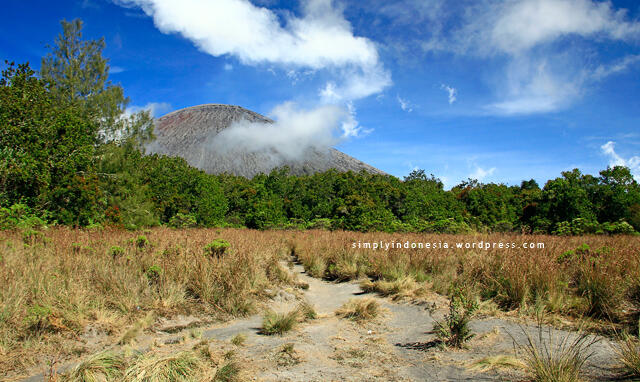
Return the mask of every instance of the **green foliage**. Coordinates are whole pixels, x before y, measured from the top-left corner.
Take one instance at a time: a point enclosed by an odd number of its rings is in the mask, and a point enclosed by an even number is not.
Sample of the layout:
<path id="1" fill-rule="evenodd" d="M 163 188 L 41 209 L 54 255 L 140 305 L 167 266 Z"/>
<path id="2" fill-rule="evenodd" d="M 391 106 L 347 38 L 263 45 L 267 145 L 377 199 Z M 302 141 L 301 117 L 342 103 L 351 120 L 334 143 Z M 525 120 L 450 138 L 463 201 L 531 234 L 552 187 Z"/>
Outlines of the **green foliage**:
<path id="1" fill-rule="evenodd" d="M 471 332 L 469 323 L 478 307 L 477 302 L 469 297 L 460 289 L 455 289 L 451 297 L 450 302 L 449 312 L 445 317 L 443 321 L 437 321 L 434 326 L 434 330 L 437 336 L 446 345 L 458 348 L 464 347 L 466 342 L 474 336 Z"/>
<path id="2" fill-rule="evenodd" d="M 109 255 L 113 258 L 115 259 L 123 257 L 125 253 L 125 251 L 122 247 L 116 246 L 111 246 L 109 250 Z"/>
<path id="3" fill-rule="evenodd" d="M 60 102 L 53 94 L 45 82 L 35 77 L 28 65 L 10 66 L 2 72 L 0 83 L 0 159 L 0 205 L 24 204 L 35 211 L 48 211 L 53 219 L 65 224 L 76 224 L 85 225 L 88 221 L 97 217 L 100 209 L 100 191 L 95 177 L 91 175 L 91 169 L 97 125 L 87 120 L 81 109 L 70 103 Z"/>
<path id="4" fill-rule="evenodd" d="M 139 235 L 135 240 L 135 245 L 137 248 L 141 248 L 141 249 L 149 246 L 151 244 L 145 235 Z"/>
<path id="5" fill-rule="evenodd" d="M 144 147 L 153 137 L 153 122 L 147 111 L 130 115 L 124 112 L 129 102 L 121 86 L 110 83 L 108 61 L 102 54 L 105 48 L 104 39 L 83 40 L 81 20 L 61 21 L 62 31 L 43 59 L 39 79 L 28 65 L 7 64 L 0 80 L 0 229 L 36 229 L 46 223 L 98 227 L 113 225 L 133 230 L 163 224 L 179 228 L 199 226 L 207 227 L 223 225 L 261 229 L 301 229 L 310 228 L 367 231 L 435 232 L 455 234 L 482 231 L 552 233 L 561 235 L 602 234 L 632 234 L 640 229 L 640 187 L 627 167 L 616 166 L 601 171 L 598 177 L 584 174 L 575 169 L 547 182 L 542 190 L 534 180 L 523 181 L 519 186 L 486 184 L 470 179 L 447 191 L 440 180 L 422 170 L 414 170 L 402 181 L 392 176 L 350 172 L 340 173 L 334 170 L 303 176 L 291 176 L 287 168 L 277 169 L 250 179 L 226 174 L 212 176 L 190 166 L 183 158 L 144 154 Z M 318 264 L 314 264 L 315 272 L 324 272 L 328 265 Z"/>
<path id="6" fill-rule="evenodd" d="M 148 112 L 137 113 L 128 117 L 123 116 L 130 99 L 124 97 L 124 91 L 121 86 L 112 84 L 108 79 L 109 71 L 108 60 L 101 55 L 106 45 L 103 38 L 96 40 L 82 40 L 82 30 L 83 24 L 81 20 L 76 19 L 70 22 L 61 20 L 62 33 L 58 36 L 46 57 L 42 59 L 40 75 L 43 79 L 50 84 L 58 99 L 77 105 L 87 116 L 99 126 L 99 137 L 102 142 L 116 141 L 120 143 L 127 143 L 139 148 L 153 138 L 152 130 L 153 124 Z"/>
<path id="7" fill-rule="evenodd" d="M 172 217 L 169 221 L 168 226 L 175 228 L 189 228 L 197 226 L 196 217 L 192 214 L 188 214 L 178 213 Z"/>
<path id="8" fill-rule="evenodd" d="M 157 265 L 152 265 L 152 266 L 148 268 L 145 272 L 145 276 L 146 276 L 150 284 L 155 285 L 159 284 L 163 271 L 161 267 Z"/>
<path id="9" fill-rule="evenodd" d="M 51 308 L 47 306 L 43 306 L 36 304 L 28 308 L 28 313 L 25 319 L 25 323 L 32 331 L 37 332 L 41 332 L 49 329 L 50 324 L 49 319 L 52 313 Z"/>
<path id="10" fill-rule="evenodd" d="M 215 257 L 222 257 L 230 246 L 229 242 L 223 239 L 216 239 L 204 247 L 205 254 Z"/>

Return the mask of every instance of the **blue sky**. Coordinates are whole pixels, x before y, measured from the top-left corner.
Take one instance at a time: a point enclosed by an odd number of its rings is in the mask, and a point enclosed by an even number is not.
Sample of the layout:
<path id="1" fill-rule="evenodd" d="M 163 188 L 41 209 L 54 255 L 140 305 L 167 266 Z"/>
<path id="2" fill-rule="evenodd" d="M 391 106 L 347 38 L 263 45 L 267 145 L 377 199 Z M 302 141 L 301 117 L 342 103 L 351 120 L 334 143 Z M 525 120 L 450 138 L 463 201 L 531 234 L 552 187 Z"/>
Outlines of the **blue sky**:
<path id="1" fill-rule="evenodd" d="M 84 0 L 76 1 L 4 0 L 0 30 L 0 59 L 21 62 L 28 61 L 36 68 L 60 29 L 60 19 L 83 18 L 86 38 L 105 37 L 112 81 L 122 84 L 134 110 L 150 106 L 157 116 L 180 108 L 206 103 L 237 104 L 266 115 L 286 117 L 284 109 L 296 114 L 281 128 L 290 130 L 279 139 L 289 139 L 292 145 L 336 144 L 339 149 L 398 177 L 418 167 L 443 179 L 448 188 L 469 177 L 483 181 L 516 184 L 531 177 L 542 183 L 575 166 L 592 175 L 612 164 L 627 165 L 640 178 L 640 1 L 554 0 L 460 0 L 337 1 L 321 0 Z M 291 121 L 298 121 L 334 113 L 327 123 L 293 126 Z"/>

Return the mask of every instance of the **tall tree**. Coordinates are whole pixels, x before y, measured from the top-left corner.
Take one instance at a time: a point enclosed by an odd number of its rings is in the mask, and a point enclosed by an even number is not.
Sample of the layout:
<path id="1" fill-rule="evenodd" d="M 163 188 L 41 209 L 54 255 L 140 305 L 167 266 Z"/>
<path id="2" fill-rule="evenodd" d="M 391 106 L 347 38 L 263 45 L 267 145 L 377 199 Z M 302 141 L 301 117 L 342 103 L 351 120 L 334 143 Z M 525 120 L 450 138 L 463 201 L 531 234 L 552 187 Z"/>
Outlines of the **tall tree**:
<path id="1" fill-rule="evenodd" d="M 79 18 L 69 22 L 61 20 L 62 32 L 57 38 L 53 46 L 49 46 L 50 51 L 42 60 L 40 76 L 49 83 L 59 99 L 79 105 L 90 118 L 99 125 L 98 139 L 104 143 L 109 142 L 132 145 L 141 149 L 144 144 L 153 138 L 152 130 L 153 124 L 149 113 L 145 111 L 134 114 L 127 113 L 126 108 L 130 100 L 124 96 L 123 88 L 109 81 L 109 69 L 108 60 L 101 55 L 106 45 L 103 37 L 97 40 L 82 40 L 83 23 Z"/>

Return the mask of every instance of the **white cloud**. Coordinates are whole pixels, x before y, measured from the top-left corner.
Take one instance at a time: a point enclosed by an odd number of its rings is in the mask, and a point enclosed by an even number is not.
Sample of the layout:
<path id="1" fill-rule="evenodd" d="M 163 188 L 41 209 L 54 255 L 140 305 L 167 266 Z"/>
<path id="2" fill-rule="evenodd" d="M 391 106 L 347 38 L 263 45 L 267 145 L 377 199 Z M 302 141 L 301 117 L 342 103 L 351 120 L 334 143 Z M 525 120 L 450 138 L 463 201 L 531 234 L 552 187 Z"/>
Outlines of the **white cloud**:
<path id="1" fill-rule="evenodd" d="M 640 181 L 640 156 L 635 156 L 625 159 L 618 154 L 615 150 L 615 142 L 609 140 L 607 143 L 601 146 L 602 153 L 609 158 L 609 166 L 623 166 L 628 167 L 636 180 Z"/>
<path id="2" fill-rule="evenodd" d="M 343 80 L 341 84 L 338 84 L 334 81 L 330 81 L 319 91 L 323 102 L 328 103 L 348 102 L 369 96 L 380 92 L 392 83 L 390 74 L 381 66 L 366 68 L 347 68 L 340 70 L 340 76 Z"/>
<path id="3" fill-rule="evenodd" d="M 397 95 L 397 100 L 402 110 L 410 113 L 411 112 L 413 111 L 412 107 L 409 101 L 404 99 L 399 96 L 401 95 Z"/>
<path id="4" fill-rule="evenodd" d="M 125 71 L 125 69 L 119 66 L 113 66 L 109 68 L 109 74 L 116 74 L 121 73 Z"/>
<path id="5" fill-rule="evenodd" d="M 493 78 L 490 86 L 499 97 L 485 108 L 490 112 L 501 115 L 543 113 L 557 110 L 569 106 L 596 82 L 610 75 L 624 71 L 640 60 L 637 56 L 628 56 L 613 64 L 594 67 L 592 63 L 598 58 L 588 44 L 611 40 L 637 44 L 640 39 L 640 22 L 629 18 L 626 10 L 615 7 L 611 1 L 581 0 L 487 0 L 483 1 L 471 1 L 461 7 L 435 7 L 441 11 L 430 18 L 436 22 L 430 22 L 431 35 L 421 43 L 426 51 L 448 50 L 457 54 L 475 56 L 498 64 L 495 73 L 485 73 L 485 78 Z M 461 25 L 443 31 L 442 25 Z"/>
<path id="6" fill-rule="evenodd" d="M 582 75 L 558 73 L 559 69 L 551 70 L 546 59 L 538 62 L 530 58 L 524 59 L 516 59 L 509 63 L 500 93 L 505 95 L 501 100 L 487 106 L 487 110 L 495 114 L 512 115 L 551 112 L 565 106 L 581 94 L 584 79 Z"/>
<path id="7" fill-rule="evenodd" d="M 334 7 L 331 0 L 304 0 L 302 8 L 302 16 L 296 16 L 289 12 L 276 13 L 268 8 L 257 6 L 246 0 L 116 0 L 120 5 L 141 7 L 147 15 L 153 17 L 156 27 L 164 33 L 178 33 L 189 39 L 203 51 L 214 56 L 233 55 L 246 65 L 277 64 L 287 66 L 335 70 L 345 83 L 339 86 L 334 85 L 334 93 L 342 100 L 351 100 L 377 93 L 390 84 L 390 76 L 380 63 L 376 45 L 369 39 L 354 35 L 350 23 L 344 18 L 340 9 Z"/>
<path id="8" fill-rule="evenodd" d="M 233 69 L 233 65 L 229 64 L 230 63 L 225 63 L 223 67 L 224 70 L 227 71 L 232 71 Z"/>
<path id="9" fill-rule="evenodd" d="M 309 110 L 300 109 L 290 101 L 275 107 L 269 115 L 274 119 L 275 123 L 253 123 L 246 121 L 238 122 L 219 133 L 211 143 L 211 150 L 228 153 L 237 152 L 259 152 L 268 154 L 279 161 L 301 159 L 310 148 L 325 150 L 336 144 L 342 137 L 357 135 L 358 129 L 352 112 L 347 108 L 331 105 L 327 105 Z"/>
<path id="10" fill-rule="evenodd" d="M 497 16 L 491 28 L 487 29 L 488 39 L 496 49 L 509 53 L 518 53 L 532 48 L 538 45 L 548 43 L 566 35 L 576 35 L 586 37 L 602 36 L 614 39 L 628 39 L 640 36 L 640 23 L 625 21 L 625 11 L 613 10 L 611 2 L 597 2 L 590 0 L 522 0 L 505 2 L 500 4 Z"/>
<path id="11" fill-rule="evenodd" d="M 640 55 L 628 55 L 622 59 L 610 65 L 601 65 L 596 68 L 591 75 L 594 80 L 601 80 L 609 76 L 626 71 L 629 67 L 634 65 L 640 61 Z"/>
<path id="12" fill-rule="evenodd" d="M 448 102 L 450 105 L 454 103 L 457 99 L 457 89 L 454 88 L 450 86 L 443 84 L 442 83 L 441 88 L 447 92 L 448 96 Z"/>
<path id="13" fill-rule="evenodd" d="M 149 111 L 152 117 L 156 118 L 161 116 L 172 110 L 171 104 L 163 102 L 157 103 L 159 102 L 151 102 L 143 106 L 139 106 L 133 105 L 128 107 L 125 111 L 125 115 L 127 117 L 140 111 L 146 110 Z"/>
<path id="14" fill-rule="evenodd" d="M 476 170 L 468 176 L 470 177 L 468 178 L 475 179 L 481 181 L 487 177 L 492 175 L 495 171 L 496 169 L 497 168 L 493 167 L 489 169 L 484 169 L 478 166 L 476 166 Z"/>

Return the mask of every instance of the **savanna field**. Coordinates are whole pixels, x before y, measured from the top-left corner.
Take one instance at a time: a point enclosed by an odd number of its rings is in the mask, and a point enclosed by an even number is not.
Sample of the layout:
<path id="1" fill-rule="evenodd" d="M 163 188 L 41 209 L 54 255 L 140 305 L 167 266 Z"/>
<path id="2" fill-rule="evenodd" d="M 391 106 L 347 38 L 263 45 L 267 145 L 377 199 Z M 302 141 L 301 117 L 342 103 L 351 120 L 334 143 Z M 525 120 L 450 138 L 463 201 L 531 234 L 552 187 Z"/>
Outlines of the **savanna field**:
<path id="1" fill-rule="evenodd" d="M 182 315 L 194 315 L 213 323 L 263 312 L 270 290 L 282 287 L 305 288 L 286 271 L 287 262 L 300 262 L 310 276 L 341 282 L 359 279 L 363 290 L 396 300 L 429 301 L 436 294 L 446 297 L 459 292 L 477 302 L 481 315 L 531 317 L 544 310 L 548 322 L 556 326 L 579 327 L 614 338 L 625 332 L 637 334 L 640 302 L 640 236 L 575 236 L 569 237 L 505 234 L 449 235 L 440 234 L 377 233 L 313 230 L 305 231 L 229 229 L 183 229 L 157 228 L 136 232 L 117 229 L 86 230 L 65 228 L 51 228 L 39 231 L 0 231 L 0 366 L 9 381 L 37 366 L 83 358 L 114 344 L 125 344 L 147 328 L 143 322 Z M 475 249 L 441 248 L 421 249 L 391 248 L 387 250 L 357 249 L 352 243 L 381 242 L 449 243 L 499 242 L 506 243 L 544 243 L 544 248 Z M 104 334 L 99 344 L 87 341 L 85 336 L 88 330 Z M 129 380 L 135 380 L 135 367 L 145 360 L 138 360 L 128 370 Z M 132 360 L 121 358 L 122 370 Z M 203 362 L 194 358 L 190 362 Z"/>

